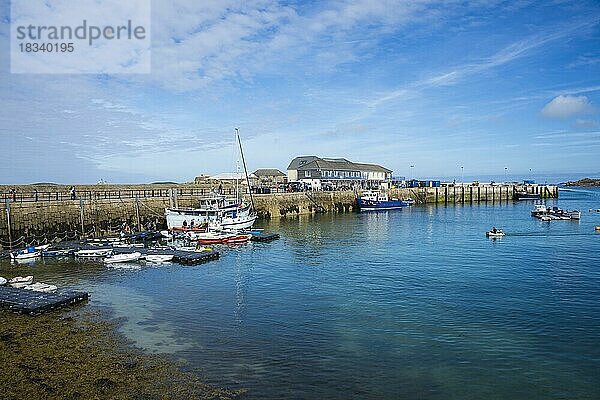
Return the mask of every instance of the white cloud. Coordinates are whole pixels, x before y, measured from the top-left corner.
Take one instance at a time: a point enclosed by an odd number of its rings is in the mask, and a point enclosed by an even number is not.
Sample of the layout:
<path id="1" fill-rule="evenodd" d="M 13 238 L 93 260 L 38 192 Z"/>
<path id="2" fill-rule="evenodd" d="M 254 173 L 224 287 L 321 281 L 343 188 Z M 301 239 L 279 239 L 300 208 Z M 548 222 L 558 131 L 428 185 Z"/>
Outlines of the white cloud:
<path id="1" fill-rule="evenodd" d="M 594 111 L 594 108 L 586 96 L 559 95 L 547 104 L 544 107 L 541 112 L 545 117 L 554 118 L 568 118 L 575 115 L 589 113 Z"/>

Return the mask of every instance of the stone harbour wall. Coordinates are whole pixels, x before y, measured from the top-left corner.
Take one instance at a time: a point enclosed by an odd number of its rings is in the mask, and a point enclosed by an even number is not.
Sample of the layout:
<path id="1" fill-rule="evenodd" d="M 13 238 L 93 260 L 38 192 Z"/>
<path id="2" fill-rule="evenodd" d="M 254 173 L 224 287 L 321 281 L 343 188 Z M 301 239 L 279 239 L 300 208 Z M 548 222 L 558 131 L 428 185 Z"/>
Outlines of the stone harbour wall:
<path id="1" fill-rule="evenodd" d="M 201 196 L 206 195 L 211 188 L 169 187 L 142 187 L 138 186 L 113 188 L 107 193 L 106 188 L 100 191 L 91 186 L 87 191 L 79 190 L 77 199 L 73 200 L 67 195 L 56 196 L 50 192 L 36 201 L 28 195 L 16 201 L 5 196 L 0 221 L 0 245 L 4 248 L 17 247 L 34 243 L 44 243 L 50 240 L 72 238 L 80 236 L 99 236 L 118 231 L 121 225 L 125 222 L 137 230 L 150 226 L 160 229 L 165 227 L 164 209 L 169 206 L 194 207 Z M 357 211 L 354 191 L 336 191 L 332 192 L 305 192 L 262 194 L 254 195 L 255 208 L 261 219 L 282 218 L 323 212 L 336 213 Z M 512 201 L 514 191 L 523 189 L 523 187 L 508 185 L 482 185 L 478 186 L 455 186 L 431 188 L 412 188 L 390 189 L 389 196 L 393 198 L 412 198 L 419 204 L 429 203 L 446 204 L 459 204 L 481 202 L 505 202 Z M 529 192 L 542 194 L 542 197 L 558 197 L 557 186 L 532 186 L 527 188 Z M 226 188 L 228 194 L 231 188 Z"/>

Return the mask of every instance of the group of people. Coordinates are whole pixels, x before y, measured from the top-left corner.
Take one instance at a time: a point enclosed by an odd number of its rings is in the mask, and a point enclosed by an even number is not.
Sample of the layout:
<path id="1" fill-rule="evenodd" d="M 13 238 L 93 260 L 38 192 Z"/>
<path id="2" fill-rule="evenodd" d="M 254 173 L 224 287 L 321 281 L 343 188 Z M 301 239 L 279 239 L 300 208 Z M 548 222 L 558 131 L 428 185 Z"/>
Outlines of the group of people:
<path id="1" fill-rule="evenodd" d="M 192 219 L 189 224 L 189 227 L 187 220 L 184 220 L 182 224 L 183 228 L 185 228 L 194 229 L 195 225 L 195 221 L 196 220 Z"/>

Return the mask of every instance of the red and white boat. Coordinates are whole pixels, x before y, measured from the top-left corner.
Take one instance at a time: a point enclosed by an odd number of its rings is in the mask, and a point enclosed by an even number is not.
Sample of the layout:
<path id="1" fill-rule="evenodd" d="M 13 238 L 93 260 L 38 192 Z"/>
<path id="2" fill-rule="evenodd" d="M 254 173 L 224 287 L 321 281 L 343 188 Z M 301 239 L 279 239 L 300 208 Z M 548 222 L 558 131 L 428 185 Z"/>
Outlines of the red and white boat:
<path id="1" fill-rule="evenodd" d="M 246 243 L 251 240 L 252 235 L 250 234 L 236 234 L 235 236 L 231 238 L 226 241 L 226 244 L 239 244 Z"/>

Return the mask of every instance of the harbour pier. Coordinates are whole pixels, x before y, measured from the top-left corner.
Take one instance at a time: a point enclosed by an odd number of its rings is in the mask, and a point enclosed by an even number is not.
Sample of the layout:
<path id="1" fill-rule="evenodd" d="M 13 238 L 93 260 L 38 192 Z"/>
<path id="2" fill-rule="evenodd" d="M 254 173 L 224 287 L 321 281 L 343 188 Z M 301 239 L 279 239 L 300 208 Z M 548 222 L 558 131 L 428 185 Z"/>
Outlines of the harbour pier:
<path id="1" fill-rule="evenodd" d="M 78 186 L 74 196 L 69 190 L 69 186 L 57 186 L 22 185 L 17 187 L 16 194 L 10 192 L 11 187 L 1 187 L 3 211 L 0 217 L 0 244 L 4 249 L 85 237 L 98 237 L 118 232 L 122 224 L 126 223 L 138 231 L 161 228 L 165 225 L 164 211 L 166 207 L 195 207 L 200 197 L 209 195 L 216 187 L 193 184 L 151 184 L 147 185 L 98 185 Z M 501 203 L 513 201 L 514 194 L 520 192 L 538 194 L 543 198 L 558 198 L 558 187 L 554 185 L 481 184 L 477 185 L 457 185 L 435 187 L 397 188 L 388 190 L 390 197 L 414 199 L 417 204 L 431 203 L 440 205 L 485 203 Z M 265 219 L 287 217 L 305 214 L 332 212 L 336 213 L 356 211 L 355 191 L 320 191 L 280 192 L 265 194 L 254 194 L 255 207 L 260 218 Z M 234 196 L 235 188 L 228 186 L 221 188 L 222 193 Z"/>

